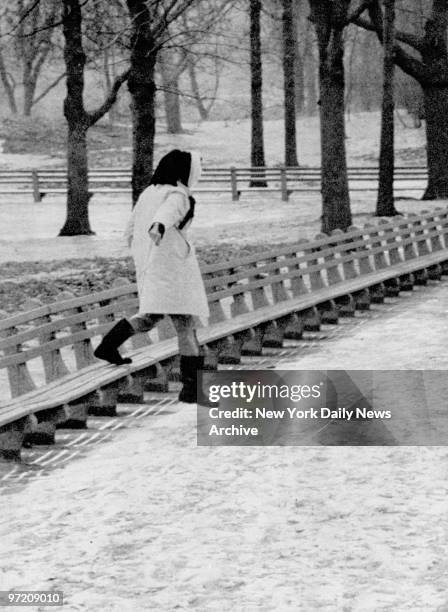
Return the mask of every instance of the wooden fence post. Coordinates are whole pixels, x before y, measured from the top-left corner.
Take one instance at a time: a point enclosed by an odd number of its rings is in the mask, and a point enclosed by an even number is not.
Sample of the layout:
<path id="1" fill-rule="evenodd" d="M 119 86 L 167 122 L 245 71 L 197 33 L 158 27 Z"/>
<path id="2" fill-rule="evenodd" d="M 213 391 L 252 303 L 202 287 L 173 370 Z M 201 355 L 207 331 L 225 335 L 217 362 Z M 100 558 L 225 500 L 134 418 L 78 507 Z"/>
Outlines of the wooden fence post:
<path id="1" fill-rule="evenodd" d="M 231 188 L 232 194 L 232 201 L 238 201 L 239 199 L 239 195 L 237 183 L 237 171 L 236 167 L 232 166 L 230 169 Z"/>
<path id="2" fill-rule="evenodd" d="M 40 191 L 39 180 L 38 171 L 33 169 L 32 174 L 33 198 L 35 203 L 41 202 L 42 198 L 41 192 Z"/>
<path id="3" fill-rule="evenodd" d="M 286 167 L 281 167 L 280 170 L 281 193 L 281 197 L 282 201 L 288 201 L 289 197 L 287 186 L 287 180 Z"/>

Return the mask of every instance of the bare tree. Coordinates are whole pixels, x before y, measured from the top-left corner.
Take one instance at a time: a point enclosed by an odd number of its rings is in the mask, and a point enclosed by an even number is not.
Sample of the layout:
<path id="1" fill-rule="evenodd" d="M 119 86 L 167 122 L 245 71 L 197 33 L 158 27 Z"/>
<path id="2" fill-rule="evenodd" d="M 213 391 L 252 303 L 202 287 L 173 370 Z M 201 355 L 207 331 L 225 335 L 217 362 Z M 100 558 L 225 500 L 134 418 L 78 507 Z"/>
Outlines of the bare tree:
<path id="1" fill-rule="evenodd" d="M 180 89 L 179 79 L 184 71 L 187 67 L 188 59 L 188 54 L 184 48 L 178 49 L 162 49 L 158 55 L 158 64 L 161 75 L 165 109 L 165 114 L 167 126 L 167 132 L 173 134 L 178 134 L 183 132 L 181 116 Z"/>
<path id="2" fill-rule="evenodd" d="M 67 148 L 67 176 L 68 184 L 66 221 L 60 232 L 60 236 L 69 236 L 93 233 L 89 225 L 88 206 L 89 198 L 88 179 L 87 130 L 106 114 L 114 103 L 119 89 L 128 77 L 128 71 L 124 72 L 117 77 L 111 91 L 102 104 L 95 110 L 90 112 L 85 109 L 83 97 L 84 89 L 84 74 L 86 59 L 83 43 L 81 0 L 64 0 L 62 21 L 64 40 L 64 57 L 66 68 L 66 85 L 67 91 L 64 103 L 64 114 L 68 125 Z"/>
<path id="3" fill-rule="evenodd" d="M 251 83 L 251 163 L 252 167 L 265 167 L 264 141 L 263 118 L 263 103 L 262 88 L 263 84 L 262 73 L 261 37 L 260 33 L 261 27 L 261 0 L 250 0 L 250 61 Z M 268 185 L 263 178 L 253 178 L 250 183 L 253 187 L 257 186 L 264 187 Z"/>
<path id="4" fill-rule="evenodd" d="M 384 45 L 383 98 L 382 104 L 379 168 L 379 186 L 376 212 L 376 216 L 392 216 L 397 214 L 394 203 L 394 190 L 393 186 L 394 178 L 394 35 L 395 13 L 395 0 L 384 0 L 385 13 L 383 39 Z"/>
<path id="5" fill-rule="evenodd" d="M 283 61 L 284 93 L 285 158 L 285 166 L 298 166 L 296 138 L 296 86 L 295 82 L 296 48 L 297 44 L 295 30 L 293 0 L 282 0 Z"/>
<path id="6" fill-rule="evenodd" d="M 448 56 L 447 41 L 448 19 L 448 0 L 432 0 L 430 12 L 424 23 L 424 31 L 422 35 L 396 29 L 395 34 L 394 58 L 397 65 L 405 72 L 417 80 L 423 89 L 426 126 L 428 173 L 428 183 L 423 199 L 448 198 Z M 379 0 L 370 0 L 369 5 L 369 19 L 358 18 L 355 22 L 366 29 L 376 32 L 378 37 L 382 41 L 383 23 L 383 15 Z M 407 46 L 412 51 L 407 51 L 403 46 Z"/>
<path id="7" fill-rule="evenodd" d="M 335 0 L 329 4 L 326 0 L 309 0 L 311 11 L 311 18 L 315 27 L 318 41 L 319 53 L 320 120 L 321 131 L 322 201 L 322 231 L 328 233 L 337 228 L 345 230 L 351 225 L 351 215 L 346 156 L 345 137 L 344 97 L 345 89 L 344 60 L 344 44 L 343 33 L 351 18 L 349 14 L 350 0 Z"/>
<path id="8" fill-rule="evenodd" d="M 198 0 L 188 11 L 184 13 L 177 29 L 181 35 L 176 41 L 177 46 L 181 45 L 188 73 L 190 88 L 185 97 L 186 101 L 194 101 L 201 120 L 207 120 L 211 110 L 216 100 L 223 63 L 232 61 L 228 43 L 228 32 L 235 24 L 229 17 L 238 0 L 218 0 L 212 4 L 205 0 Z"/>
<path id="9" fill-rule="evenodd" d="M 191 55 L 188 58 L 188 73 L 190 80 L 192 94 L 201 120 L 206 121 L 210 114 L 212 108 L 215 103 L 220 81 L 220 59 L 217 54 L 213 57 L 214 75 L 214 82 L 213 89 L 205 94 L 201 92 L 197 74 L 198 70 L 197 63 Z"/>
<path id="10" fill-rule="evenodd" d="M 53 88 L 57 86 L 64 76 L 60 74 L 47 84 L 41 92 L 37 94 L 37 87 L 46 66 L 51 57 L 54 48 L 55 28 L 60 8 L 58 0 L 17 0 L 17 2 L 7 5 L 3 8 L 1 18 L 7 28 L 3 27 L 3 35 L 9 44 L 3 44 L 0 48 L 0 79 L 6 91 L 11 111 L 15 114 L 18 106 L 16 97 L 17 81 L 15 76 L 19 69 L 21 73 L 21 82 L 23 89 L 23 98 L 22 109 L 24 116 L 29 116 L 34 105 L 43 99 Z M 6 46 L 8 51 L 6 57 Z"/>
<path id="11" fill-rule="evenodd" d="M 4 55 L 4 51 L 2 46 L 0 46 L 0 79 L 4 88 L 7 98 L 8 103 L 10 110 L 13 114 L 17 114 L 18 110 L 15 95 L 15 91 L 16 83 L 13 75 L 7 68 L 5 61 Z"/>
<path id="12" fill-rule="evenodd" d="M 133 151 L 132 186 L 133 202 L 135 203 L 141 193 L 149 184 L 152 175 L 155 127 L 155 107 L 156 91 L 155 70 L 158 54 L 169 36 L 169 26 L 178 19 L 196 0 L 187 0 L 172 1 L 164 0 L 155 0 L 149 4 L 143 0 L 125 0 L 131 21 L 131 43 L 130 66 L 128 81 L 128 87 L 131 97 L 131 103 L 133 122 Z"/>

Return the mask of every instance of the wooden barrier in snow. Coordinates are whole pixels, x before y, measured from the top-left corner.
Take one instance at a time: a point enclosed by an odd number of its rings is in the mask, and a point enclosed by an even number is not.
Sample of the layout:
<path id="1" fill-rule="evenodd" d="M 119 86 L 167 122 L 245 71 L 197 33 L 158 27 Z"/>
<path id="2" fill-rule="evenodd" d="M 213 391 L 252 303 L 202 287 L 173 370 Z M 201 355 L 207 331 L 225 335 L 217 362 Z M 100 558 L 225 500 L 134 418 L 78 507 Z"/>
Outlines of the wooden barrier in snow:
<path id="1" fill-rule="evenodd" d="M 287 201 L 292 192 L 318 192 L 321 188 L 320 183 L 321 169 L 317 167 L 267 167 L 257 168 L 231 167 L 229 168 L 205 168 L 198 187 L 194 189 L 194 193 L 228 193 L 234 201 L 239 200 L 241 195 L 248 193 L 267 193 L 276 192 L 280 194 L 283 201 Z M 35 202 L 40 202 L 47 194 L 65 194 L 67 189 L 66 169 L 35 170 L 0 170 L 0 194 L 19 195 L 32 195 Z M 131 194 L 131 173 L 129 169 L 121 168 L 92 169 L 89 173 L 89 193 L 94 194 Z M 421 166 L 397 166 L 394 174 L 396 191 L 423 191 L 423 184 L 427 179 L 427 169 Z M 349 186 L 351 191 L 376 191 L 378 182 L 378 169 L 374 167 L 348 167 Z"/>

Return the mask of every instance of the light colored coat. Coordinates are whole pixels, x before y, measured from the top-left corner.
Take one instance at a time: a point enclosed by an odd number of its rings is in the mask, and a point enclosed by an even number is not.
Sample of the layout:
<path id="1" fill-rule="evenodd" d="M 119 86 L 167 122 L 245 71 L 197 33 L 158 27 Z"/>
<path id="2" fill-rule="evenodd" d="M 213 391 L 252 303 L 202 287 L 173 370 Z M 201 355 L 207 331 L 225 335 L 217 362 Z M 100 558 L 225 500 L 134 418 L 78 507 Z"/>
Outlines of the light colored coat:
<path id="1" fill-rule="evenodd" d="M 139 314 L 188 314 L 208 318 L 209 312 L 207 298 L 194 247 L 188 240 L 188 227 L 191 221 L 180 231 L 178 226 L 189 210 L 188 190 L 180 184 L 176 187 L 168 185 L 158 185 L 149 187 L 142 192 L 132 212 L 125 234 L 135 262 L 139 299 Z M 149 227 L 155 222 L 162 223 L 165 227 L 165 234 L 157 247 L 148 234 Z"/>

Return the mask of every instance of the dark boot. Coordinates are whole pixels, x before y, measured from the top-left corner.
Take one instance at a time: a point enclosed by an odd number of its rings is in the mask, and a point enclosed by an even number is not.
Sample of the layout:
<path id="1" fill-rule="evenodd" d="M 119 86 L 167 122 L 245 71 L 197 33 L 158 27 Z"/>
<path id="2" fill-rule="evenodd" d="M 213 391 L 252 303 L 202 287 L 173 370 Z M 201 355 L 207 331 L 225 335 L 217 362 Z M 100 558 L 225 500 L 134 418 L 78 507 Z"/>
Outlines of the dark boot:
<path id="1" fill-rule="evenodd" d="M 189 403 L 196 403 L 205 407 L 214 407 L 220 405 L 218 403 L 211 402 L 207 396 L 203 393 L 202 389 L 198 389 L 197 380 L 197 372 L 204 369 L 204 356 L 190 356 L 180 355 L 180 363 L 181 381 L 183 386 L 178 397 L 179 401 Z"/>
<path id="2" fill-rule="evenodd" d="M 122 344 L 131 336 L 135 333 L 133 327 L 126 319 L 122 319 L 105 335 L 97 348 L 94 352 L 94 356 L 115 365 L 120 365 L 132 363 L 132 359 L 128 358 L 122 358 L 117 349 Z"/>

